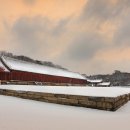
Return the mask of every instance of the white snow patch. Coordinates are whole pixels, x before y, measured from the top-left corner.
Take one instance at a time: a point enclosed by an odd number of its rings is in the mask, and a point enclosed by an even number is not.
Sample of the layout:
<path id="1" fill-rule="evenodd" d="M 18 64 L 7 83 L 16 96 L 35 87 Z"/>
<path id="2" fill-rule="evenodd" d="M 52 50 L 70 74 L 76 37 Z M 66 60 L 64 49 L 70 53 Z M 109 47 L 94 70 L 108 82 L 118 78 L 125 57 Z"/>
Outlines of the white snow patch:
<path id="1" fill-rule="evenodd" d="M 98 84 L 100 86 L 109 86 L 110 84 L 110 82 L 103 82 Z"/>

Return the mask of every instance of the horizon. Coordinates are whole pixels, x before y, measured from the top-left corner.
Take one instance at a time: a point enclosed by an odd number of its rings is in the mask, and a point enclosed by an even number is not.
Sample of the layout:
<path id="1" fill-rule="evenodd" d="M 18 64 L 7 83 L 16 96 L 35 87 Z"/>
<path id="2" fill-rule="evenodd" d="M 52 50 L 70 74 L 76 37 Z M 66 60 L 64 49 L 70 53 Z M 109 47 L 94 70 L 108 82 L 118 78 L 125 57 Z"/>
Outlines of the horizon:
<path id="1" fill-rule="evenodd" d="M 0 15 L 0 43 L 1 49 L 12 53 L 16 55 L 24 55 L 38 60 L 45 61 L 50 61 L 63 67 L 67 68 L 72 71 L 77 72 L 88 75 L 99 74 L 108 74 L 112 73 L 116 70 L 120 70 L 122 72 L 130 72 L 130 53 L 130 37 L 129 39 L 130 31 L 129 23 L 130 21 L 130 7 L 130 1 L 128 0 L 123 1 L 119 0 L 110 0 L 106 1 L 102 0 L 65 0 L 67 1 L 59 0 L 47 0 L 6 0 L 4 1 L 0 1 L 0 6 L 1 10 Z"/>

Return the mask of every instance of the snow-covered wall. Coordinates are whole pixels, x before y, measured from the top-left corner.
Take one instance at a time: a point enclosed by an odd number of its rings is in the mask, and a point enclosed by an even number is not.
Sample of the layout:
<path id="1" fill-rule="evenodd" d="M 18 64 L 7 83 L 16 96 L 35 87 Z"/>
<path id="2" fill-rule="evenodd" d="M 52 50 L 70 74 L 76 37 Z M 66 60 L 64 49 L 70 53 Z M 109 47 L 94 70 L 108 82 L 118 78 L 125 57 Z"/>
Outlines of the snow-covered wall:
<path id="1" fill-rule="evenodd" d="M 122 106 L 130 100 L 130 94 L 125 94 L 115 97 L 102 97 L 90 96 L 74 95 L 59 93 L 49 93 L 38 91 L 31 91 L 31 89 L 30 88 L 27 92 L 27 88 L 25 91 L 21 89 L 21 90 L 8 88 L 8 89 L 3 87 L 3 88 L 0 89 L 0 93 L 1 95 L 14 96 L 22 98 L 35 100 L 40 101 L 53 103 L 67 105 L 77 106 L 91 108 L 105 110 L 114 111 L 121 107 Z"/>

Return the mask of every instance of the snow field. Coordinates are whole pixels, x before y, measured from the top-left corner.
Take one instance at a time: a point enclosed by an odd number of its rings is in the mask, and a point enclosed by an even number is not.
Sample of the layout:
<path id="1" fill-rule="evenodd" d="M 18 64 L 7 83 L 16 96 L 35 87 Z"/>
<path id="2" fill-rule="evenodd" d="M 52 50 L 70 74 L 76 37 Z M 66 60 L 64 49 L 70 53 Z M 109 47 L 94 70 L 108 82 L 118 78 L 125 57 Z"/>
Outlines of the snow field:
<path id="1" fill-rule="evenodd" d="M 130 130 L 130 122 L 129 124 L 130 116 L 130 102 L 115 112 L 104 111 L 85 108 L 76 107 L 60 105 L 41 102 L 34 101 L 30 100 L 6 96 L 0 96 L 0 130 Z"/>

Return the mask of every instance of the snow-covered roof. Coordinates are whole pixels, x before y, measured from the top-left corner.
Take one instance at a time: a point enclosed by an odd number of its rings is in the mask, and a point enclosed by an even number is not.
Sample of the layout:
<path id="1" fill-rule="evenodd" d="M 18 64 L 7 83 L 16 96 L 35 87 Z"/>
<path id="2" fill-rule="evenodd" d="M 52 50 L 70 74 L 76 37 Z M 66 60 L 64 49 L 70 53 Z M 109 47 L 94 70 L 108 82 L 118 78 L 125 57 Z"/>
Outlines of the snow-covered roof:
<path id="1" fill-rule="evenodd" d="M 3 72 L 8 72 L 9 70 L 5 67 L 1 61 L 0 62 L 0 70 L 5 71 Z"/>
<path id="2" fill-rule="evenodd" d="M 66 77 L 74 78 L 79 79 L 86 79 L 85 77 L 78 73 L 73 72 L 64 70 L 51 67 L 49 67 L 44 65 L 40 65 L 35 63 L 31 63 L 26 61 L 19 60 L 12 58 L 4 56 L 3 55 L 2 59 L 5 64 L 12 70 L 16 70 L 30 72 L 42 74 L 52 75 Z"/>
<path id="3" fill-rule="evenodd" d="M 96 80 L 87 79 L 88 82 L 93 83 L 101 83 L 102 81 L 102 79 L 94 79 Z"/>
<path id="4" fill-rule="evenodd" d="M 110 82 L 103 82 L 98 84 L 100 86 L 109 86 L 110 84 Z"/>

